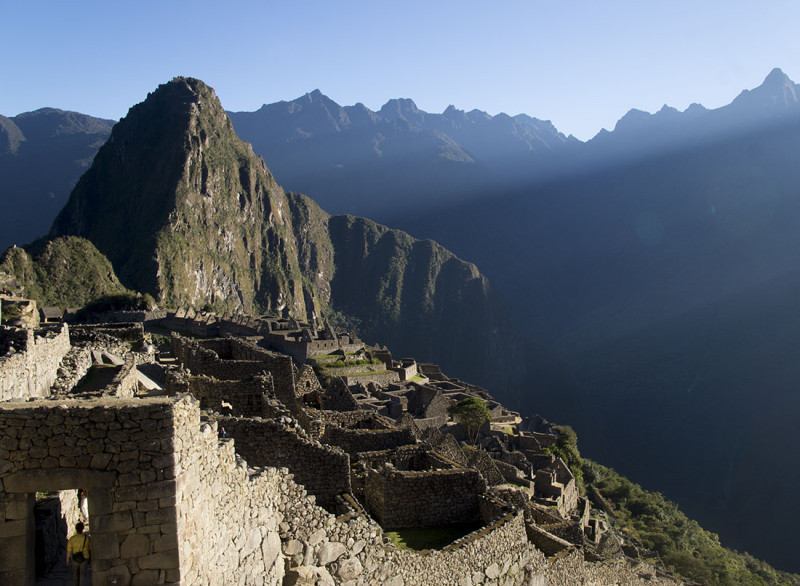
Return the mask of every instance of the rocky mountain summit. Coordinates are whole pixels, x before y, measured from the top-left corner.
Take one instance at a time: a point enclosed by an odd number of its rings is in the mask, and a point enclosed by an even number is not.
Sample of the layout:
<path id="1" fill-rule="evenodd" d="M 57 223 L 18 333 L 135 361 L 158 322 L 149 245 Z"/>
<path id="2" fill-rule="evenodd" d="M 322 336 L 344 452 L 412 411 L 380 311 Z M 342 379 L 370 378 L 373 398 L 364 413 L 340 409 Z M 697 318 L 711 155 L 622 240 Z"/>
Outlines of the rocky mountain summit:
<path id="1" fill-rule="evenodd" d="M 365 219 L 327 214 L 305 196 L 284 193 L 266 166 L 238 136 L 212 89 L 199 80 L 178 78 L 158 88 L 118 123 L 55 221 L 49 236 L 75 235 L 89 240 L 109 260 L 124 287 L 151 294 L 163 305 L 213 308 L 221 312 L 285 312 L 311 321 L 331 316 L 357 326 L 367 340 L 379 335 L 400 352 L 414 352 L 481 382 L 507 379 L 516 375 L 518 350 L 504 311 L 476 266 L 464 262 L 434 242 L 418 240 Z"/>

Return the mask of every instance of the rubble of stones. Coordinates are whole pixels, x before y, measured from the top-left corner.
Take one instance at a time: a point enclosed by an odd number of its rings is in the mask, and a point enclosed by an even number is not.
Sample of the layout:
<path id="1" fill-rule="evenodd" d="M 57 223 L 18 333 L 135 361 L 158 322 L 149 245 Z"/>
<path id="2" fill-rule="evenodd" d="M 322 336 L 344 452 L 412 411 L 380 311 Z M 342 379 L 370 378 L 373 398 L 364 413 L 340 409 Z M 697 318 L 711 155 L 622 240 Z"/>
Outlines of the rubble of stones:
<path id="1" fill-rule="evenodd" d="M 550 560 L 581 551 L 585 561 L 642 559 L 642 551 L 611 528 L 607 512 L 593 509 L 590 498 L 581 496 L 572 472 L 550 449 L 558 440 L 556 428 L 538 416 L 524 418 L 500 404 L 484 389 L 445 375 L 437 365 L 418 363 L 412 358 L 394 359 L 388 348 L 367 346 L 352 332 L 337 331 L 325 322 L 304 323 L 287 316 L 220 316 L 187 309 L 140 323 L 71 325 L 71 348 L 62 360 L 52 390 L 55 395 L 76 397 L 91 369 L 109 359 L 149 373 L 149 386 L 139 381 L 137 396 L 192 394 L 200 403 L 204 421 L 214 425 L 222 441 L 233 441 L 237 459 L 249 466 L 285 468 L 316 502 L 335 516 L 357 512 L 387 531 L 461 524 L 476 527 L 466 540 L 488 533 L 513 512 L 523 514 L 527 539 Z M 482 427 L 475 446 L 468 443 L 466 431 L 449 416 L 448 408 L 469 396 L 485 400 L 492 419 Z M 284 554 L 290 562 L 286 576 L 302 584 L 304 561 L 288 522 L 280 525 Z M 0 354 L 17 346 L 11 331 L 0 336 Z"/>

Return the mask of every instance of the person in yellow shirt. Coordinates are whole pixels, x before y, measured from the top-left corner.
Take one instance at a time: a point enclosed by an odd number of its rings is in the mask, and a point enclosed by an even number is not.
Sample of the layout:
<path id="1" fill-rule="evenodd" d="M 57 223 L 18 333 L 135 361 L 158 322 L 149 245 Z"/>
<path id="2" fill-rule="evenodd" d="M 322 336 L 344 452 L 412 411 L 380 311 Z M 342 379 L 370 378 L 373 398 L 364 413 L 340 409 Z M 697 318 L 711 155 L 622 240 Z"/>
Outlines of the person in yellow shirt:
<path id="1" fill-rule="evenodd" d="M 73 580 L 75 586 L 80 586 L 81 582 L 81 577 L 85 575 L 90 556 L 90 540 L 89 536 L 83 534 L 84 526 L 83 522 L 78 522 L 75 527 L 77 533 L 68 539 L 67 548 L 67 555 L 66 559 L 67 563 L 72 563 Z"/>

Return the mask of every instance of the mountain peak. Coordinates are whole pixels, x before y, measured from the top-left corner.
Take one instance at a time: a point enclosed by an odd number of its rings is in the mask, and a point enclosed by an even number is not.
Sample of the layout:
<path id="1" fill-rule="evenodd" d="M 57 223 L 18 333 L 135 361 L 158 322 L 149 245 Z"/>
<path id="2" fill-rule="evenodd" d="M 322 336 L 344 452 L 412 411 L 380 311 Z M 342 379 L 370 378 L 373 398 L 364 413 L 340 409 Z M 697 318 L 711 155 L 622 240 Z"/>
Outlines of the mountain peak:
<path id="1" fill-rule="evenodd" d="M 743 90 L 728 107 L 739 113 L 740 116 L 748 117 L 753 116 L 760 117 L 764 115 L 780 115 L 789 110 L 796 110 L 800 101 L 797 94 L 797 87 L 787 75 L 779 68 L 774 68 L 766 77 L 763 83 L 752 90 Z"/>
<path id="2" fill-rule="evenodd" d="M 50 230 L 52 235 L 80 235 L 92 241 L 110 260 L 121 281 L 133 289 L 150 292 L 173 306 L 215 304 L 228 310 L 266 309 L 276 311 L 288 305 L 297 316 L 306 314 L 296 255 L 294 238 L 288 227 L 287 199 L 263 163 L 237 135 L 214 90 L 201 81 L 189 78 L 176 78 L 152 91 L 145 101 L 132 107 L 125 118 L 115 125 L 107 142 L 98 152 L 90 169 L 82 177 Z M 283 270 L 276 273 L 272 263 Z"/>
<path id="3" fill-rule="evenodd" d="M 767 88 L 782 88 L 788 84 L 794 85 L 790 79 L 781 69 L 776 67 L 768 74 L 761 86 Z"/>
<path id="4" fill-rule="evenodd" d="M 408 98 L 396 98 L 388 101 L 382 106 L 378 113 L 382 117 L 390 121 L 401 118 L 411 123 L 418 123 L 424 115 L 424 112 L 420 111 L 414 101 Z"/>

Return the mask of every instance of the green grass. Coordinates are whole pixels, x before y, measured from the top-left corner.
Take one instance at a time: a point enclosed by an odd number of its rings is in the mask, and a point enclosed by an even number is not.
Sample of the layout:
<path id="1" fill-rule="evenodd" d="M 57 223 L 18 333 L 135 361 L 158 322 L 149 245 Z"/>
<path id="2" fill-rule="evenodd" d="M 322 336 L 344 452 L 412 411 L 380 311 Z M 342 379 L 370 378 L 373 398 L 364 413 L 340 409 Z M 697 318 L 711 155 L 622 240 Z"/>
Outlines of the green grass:
<path id="1" fill-rule="evenodd" d="M 437 527 L 419 528 L 408 528 L 384 532 L 397 548 L 419 551 L 429 549 L 440 549 L 482 527 L 482 523 L 462 523 Z"/>
<path id="2" fill-rule="evenodd" d="M 375 359 L 366 359 L 350 360 L 345 360 L 339 359 L 333 362 L 327 363 L 321 366 L 326 369 L 335 369 L 352 367 L 356 366 L 375 365 L 382 364 L 382 361 Z"/>

